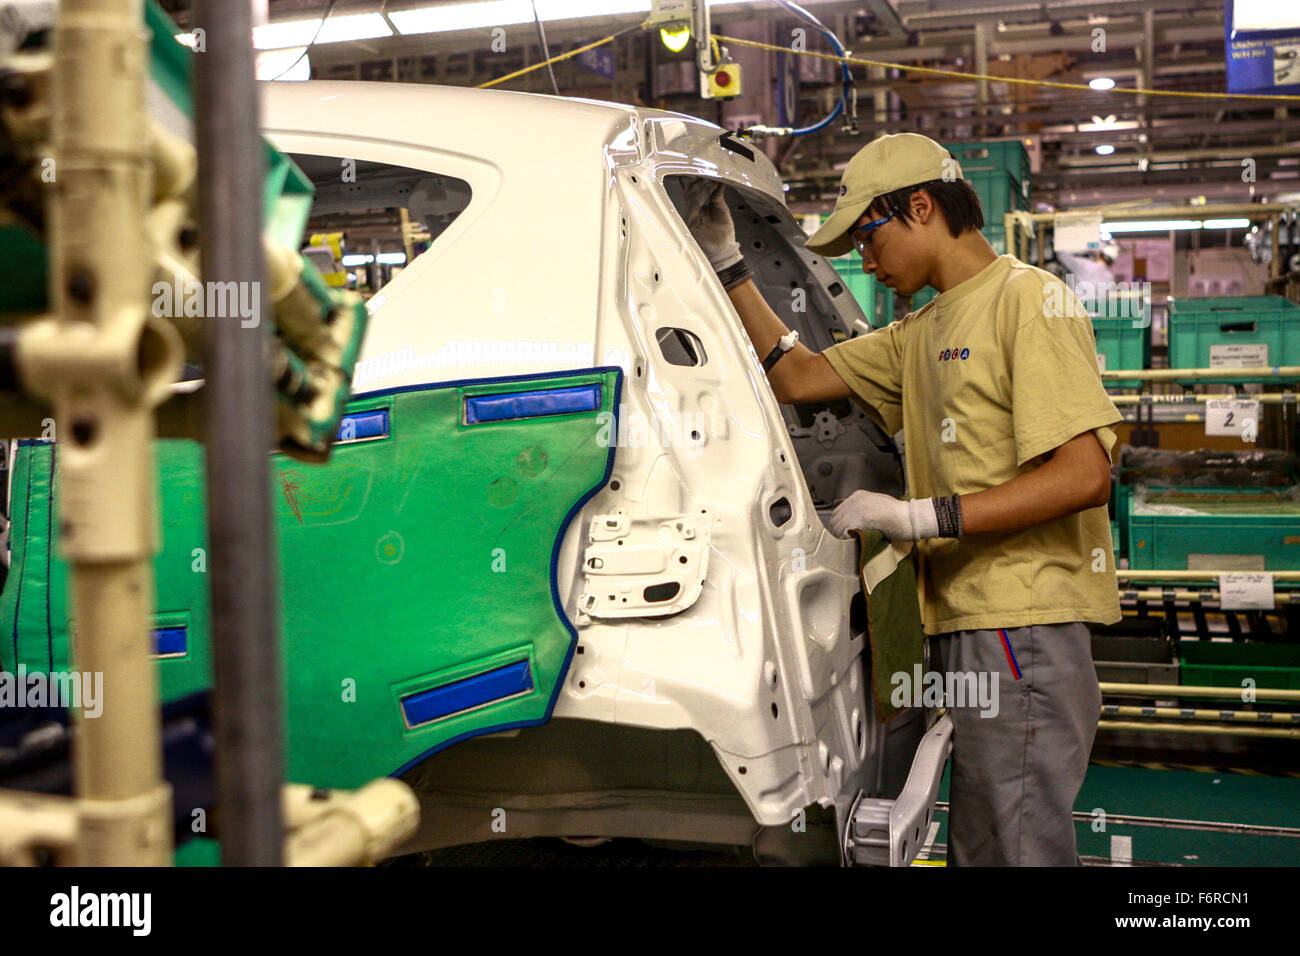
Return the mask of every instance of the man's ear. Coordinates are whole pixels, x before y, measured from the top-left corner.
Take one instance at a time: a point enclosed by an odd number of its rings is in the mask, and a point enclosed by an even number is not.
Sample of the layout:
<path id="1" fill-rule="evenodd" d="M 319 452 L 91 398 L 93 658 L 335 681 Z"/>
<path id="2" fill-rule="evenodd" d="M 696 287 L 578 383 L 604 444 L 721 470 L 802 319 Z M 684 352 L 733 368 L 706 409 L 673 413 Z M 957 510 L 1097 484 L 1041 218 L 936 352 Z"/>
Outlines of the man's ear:
<path id="1" fill-rule="evenodd" d="M 935 203 L 932 197 L 925 189 L 915 191 L 909 199 L 910 208 L 914 218 L 922 225 L 927 224 L 934 213 Z"/>

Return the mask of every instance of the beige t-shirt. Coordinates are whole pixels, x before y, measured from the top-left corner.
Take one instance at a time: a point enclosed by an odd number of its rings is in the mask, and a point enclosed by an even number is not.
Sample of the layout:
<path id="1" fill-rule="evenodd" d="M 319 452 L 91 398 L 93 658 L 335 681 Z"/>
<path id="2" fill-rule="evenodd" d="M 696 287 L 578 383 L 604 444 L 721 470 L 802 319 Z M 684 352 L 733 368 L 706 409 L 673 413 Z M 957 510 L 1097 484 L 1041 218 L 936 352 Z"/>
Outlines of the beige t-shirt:
<path id="1" fill-rule="evenodd" d="M 903 429 L 908 493 L 912 499 L 970 493 L 998 486 L 1042 464 L 1041 456 L 1084 432 L 1093 431 L 1109 457 L 1117 437 L 1112 427 L 1123 420 L 1101 384 L 1091 321 L 1071 290 L 1049 273 L 1005 254 L 972 277 L 891 325 L 833 346 L 824 353 L 869 416 L 892 434 Z M 1016 532 L 971 534 L 958 539 L 936 538 L 919 541 L 918 589 L 925 634 L 1080 621 L 1107 624 L 1121 620 L 1107 507 L 1099 506 Z"/>

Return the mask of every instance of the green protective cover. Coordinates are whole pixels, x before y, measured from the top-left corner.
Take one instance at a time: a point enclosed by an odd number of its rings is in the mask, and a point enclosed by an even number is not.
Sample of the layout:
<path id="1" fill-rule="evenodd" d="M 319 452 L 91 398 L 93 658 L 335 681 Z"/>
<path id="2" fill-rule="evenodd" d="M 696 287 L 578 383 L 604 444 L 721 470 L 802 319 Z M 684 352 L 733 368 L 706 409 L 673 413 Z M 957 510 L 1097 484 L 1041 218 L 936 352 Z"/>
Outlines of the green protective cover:
<path id="1" fill-rule="evenodd" d="M 924 666 L 924 634 L 916 582 L 916 552 L 914 548 L 869 595 L 861 579 L 861 569 L 890 543 L 880 531 L 855 529 L 853 533 L 859 538 L 859 582 L 867 608 L 872 680 L 877 717 L 885 723 L 904 710 L 890 700 L 894 691 L 893 674 L 904 673 L 911 681 L 915 668 Z"/>
<path id="2" fill-rule="evenodd" d="M 556 592 L 555 560 L 564 530 L 580 506 L 608 480 L 615 449 L 601 438 L 615 422 L 622 373 L 606 369 L 445 384 L 364 396 L 349 403 L 348 414 L 385 409 L 390 419 L 387 436 L 338 445 L 327 465 L 306 465 L 278 455 L 272 457 L 272 494 L 279 553 L 283 676 L 286 697 L 288 780 L 351 788 L 406 768 L 439 748 L 469 736 L 547 721 L 577 640 Z M 0 645 L 0 660 L 38 670 L 68 666 L 66 565 L 49 551 L 50 529 L 58 526 L 57 502 L 50 494 L 51 475 L 57 472 L 57 447 L 48 443 L 26 443 L 13 475 L 12 569 L 0 602 L 0 628 L 14 640 Z M 210 686 L 203 448 L 189 440 L 157 441 L 164 550 L 156 557 L 158 626 L 187 626 L 186 653 L 158 660 L 163 700 L 172 701 Z M 400 699 L 521 661 L 528 661 L 533 687 L 525 692 L 408 729 Z M 599 409 L 475 424 L 465 423 L 466 397 L 555 389 L 596 383 L 600 386 Z"/>

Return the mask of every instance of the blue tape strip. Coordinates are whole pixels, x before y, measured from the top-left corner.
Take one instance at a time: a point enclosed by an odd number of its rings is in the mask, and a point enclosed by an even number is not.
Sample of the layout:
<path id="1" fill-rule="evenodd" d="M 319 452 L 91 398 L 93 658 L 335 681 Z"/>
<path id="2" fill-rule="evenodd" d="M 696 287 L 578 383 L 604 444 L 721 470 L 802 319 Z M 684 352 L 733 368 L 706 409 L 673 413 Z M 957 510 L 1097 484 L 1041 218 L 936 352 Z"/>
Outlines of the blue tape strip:
<path id="1" fill-rule="evenodd" d="M 185 654 L 188 648 L 187 639 L 187 629 L 185 626 L 154 628 L 155 656 L 164 656 Z"/>
<path id="2" fill-rule="evenodd" d="M 547 416 L 578 412 L 594 411 L 601 406 L 600 384 L 495 395 L 474 396 L 465 398 L 465 420 L 467 424 Z"/>
<path id="3" fill-rule="evenodd" d="M 342 442 L 385 437 L 389 436 L 389 413 L 386 408 L 346 414 L 341 418 L 335 442 Z"/>
<path id="4" fill-rule="evenodd" d="M 400 701 L 408 726 L 416 727 L 465 710 L 528 691 L 534 687 L 529 661 L 521 661 L 438 687 L 405 696 Z"/>

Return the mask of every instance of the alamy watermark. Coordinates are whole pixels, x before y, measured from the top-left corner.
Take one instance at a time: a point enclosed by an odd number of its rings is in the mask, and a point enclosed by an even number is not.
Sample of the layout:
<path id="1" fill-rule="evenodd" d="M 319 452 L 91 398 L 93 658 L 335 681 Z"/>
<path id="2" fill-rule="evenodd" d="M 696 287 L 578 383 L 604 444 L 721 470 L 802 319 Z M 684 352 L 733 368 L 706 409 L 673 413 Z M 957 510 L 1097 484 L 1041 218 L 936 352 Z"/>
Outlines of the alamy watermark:
<path id="1" fill-rule="evenodd" d="M 1145 281 L 1121 282 L 1078 280 L 1072 272 L 1062 279 L 1063 284 L 1047 283 L 1044 287 L 1044 314 L 1053 317 L 1071 316 L 1077 318 L 1133 318 L 1135 328 L 1144 328 L 1150 324 L 1152 284 Z M 1067 288 L 1074 295 L 1066 295 Z"/>
<path id="2" fill-rule="evenodd" d="M 996 717 L 999 711 L 998 694 L 1000 674 L 995 671 L 942 672 L 932 671 L 923 672 L 920 664 L 915 664 L 912 672 L 899 671 L 891 675 L 892 690 L 890 700 L 895 707 L 938 707 L 947 702 L 949 708 L 978 707 L 981 717 L 990 718 Z"/>
<path id="3" fill-rule="evenodd" d="M 159 281 L 152 285 L 152 314 L 157 318 L 191 317 L 222 318 L 239 318 L 243 328 L 257 327 L 260 323 L 261 303 L 261 282 L 212 281 L 202 282 L 176 275 L 171 282 Z"/>
<path id="4" fill-rule="evenodd" d="M 19 663 L 16 672 L 0 671 L 0 708 L 33 707 L 79 708 L 83 717 L 96 718 L 102 714 L 103 673 L 99 672 L 28 671 L 26 665 Z"/>
<path id="5" fill-rule="evenodd" d="M 602 447 L 630 447 L 643 448 L 655 445 L 667 448 L 683 448 L 685 457 L 692 458 L 702 454 L 705 437 L 706 414 L 685 412 L 678 416 L 667 417 L 657 415 L 649 417 L 636 410 L 630 410 L 624 404 L 616 417 L 613 412 L 603 411 L 596 416 L 599 426 L 596 441 Z"/>

